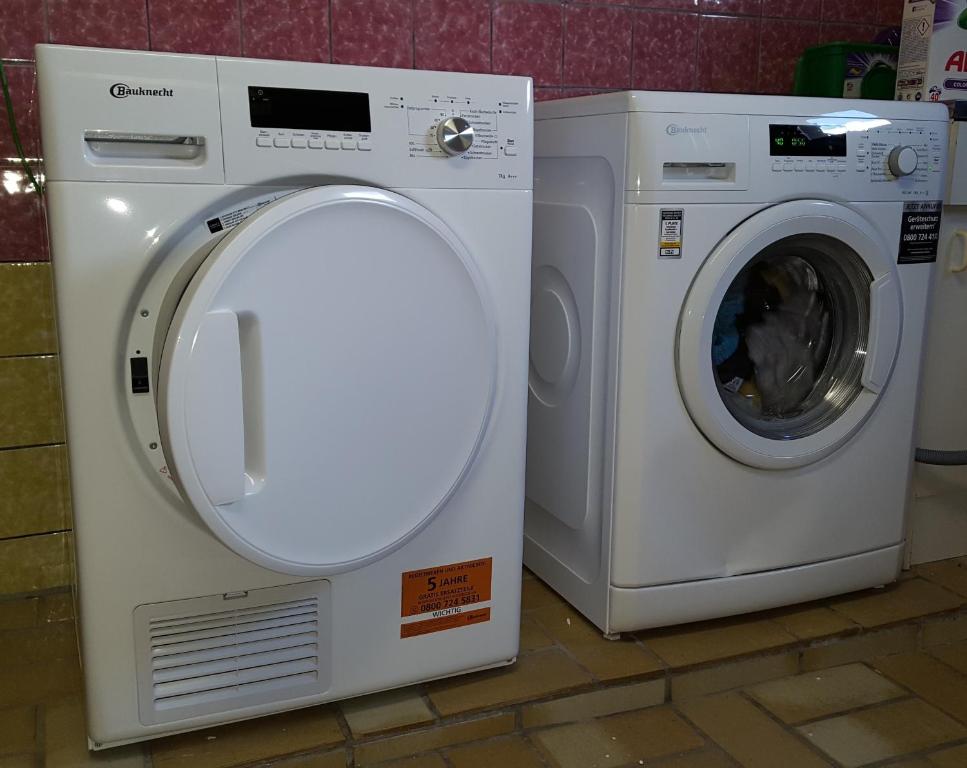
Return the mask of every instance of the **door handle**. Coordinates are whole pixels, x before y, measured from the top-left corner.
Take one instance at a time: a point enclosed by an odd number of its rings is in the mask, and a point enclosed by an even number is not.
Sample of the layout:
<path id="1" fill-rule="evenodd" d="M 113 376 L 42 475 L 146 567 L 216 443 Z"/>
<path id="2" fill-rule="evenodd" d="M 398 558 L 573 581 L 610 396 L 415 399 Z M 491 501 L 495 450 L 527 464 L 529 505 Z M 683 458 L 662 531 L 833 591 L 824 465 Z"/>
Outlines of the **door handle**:
<path id="1" fill-rule="evenodd" d="M 950 257 L 948 263 L 948 268 L 951 273 L 958 273 L 967 271 L 967 230 L 960 229 L 954 231 L 950 247 Z M 955 263 L 954 258 L 954 250 L 959 241 L 960 247 L 959 254 L 959 258 Z"/>
<path id="2" fill-rule="evenodd" d="M 238 316 L 230 310 L 208 312 L 200 325 L 193 341 L 188 375 L 185 418 L 192 463 L 202 487 L 213 505 L 222 506 L 241 500 L 246 493 L 243 389 Z"/>
<path id="3" fill-rule="evenodd" d="M 893 275 L 888 273 L 881 276 L 870 285 L 870 331 L 865 362 L 861 380 L 863 386 L 875 393 L 880 392 L 888 380 L 896 354 L 902 322 L 902 310 Z"/>

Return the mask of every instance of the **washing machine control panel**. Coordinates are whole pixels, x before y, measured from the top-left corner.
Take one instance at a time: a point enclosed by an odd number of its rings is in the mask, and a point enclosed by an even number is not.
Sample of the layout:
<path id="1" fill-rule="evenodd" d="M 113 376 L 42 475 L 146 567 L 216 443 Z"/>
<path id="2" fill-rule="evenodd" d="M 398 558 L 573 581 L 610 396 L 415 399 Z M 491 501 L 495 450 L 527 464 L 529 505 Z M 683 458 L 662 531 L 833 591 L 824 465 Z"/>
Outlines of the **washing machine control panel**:
<path id="1" fill-rule="evenodd" d="M 938 186 L 943 175 L 946 141 L 945 125 L 938 122 L 874 119 L 835 120 L 828 122 L 816 118 L 804 123 L 795 123 L 790 119 L 769 124 L 769 160 L 773 175 L 822 174 L 835 180 L 896 185 L 902 197 L 929 197 L 932 188 Z"/>

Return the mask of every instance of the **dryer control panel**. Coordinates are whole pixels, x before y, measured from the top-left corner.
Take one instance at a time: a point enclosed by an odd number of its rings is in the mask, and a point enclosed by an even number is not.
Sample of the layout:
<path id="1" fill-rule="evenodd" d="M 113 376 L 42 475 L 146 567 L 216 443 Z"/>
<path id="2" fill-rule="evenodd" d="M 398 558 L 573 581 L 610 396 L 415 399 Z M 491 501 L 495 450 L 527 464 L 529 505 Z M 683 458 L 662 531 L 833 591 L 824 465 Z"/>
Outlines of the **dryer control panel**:
<path id="1" fill-rule="evenodd" d="M 390 187 L 531 188 L 532 92 L 529 80 L 523 78 L 217 58 L 226 179 L 227 183 L 259 183 L 271 178 L 325 175 L 359 180 Z"/>

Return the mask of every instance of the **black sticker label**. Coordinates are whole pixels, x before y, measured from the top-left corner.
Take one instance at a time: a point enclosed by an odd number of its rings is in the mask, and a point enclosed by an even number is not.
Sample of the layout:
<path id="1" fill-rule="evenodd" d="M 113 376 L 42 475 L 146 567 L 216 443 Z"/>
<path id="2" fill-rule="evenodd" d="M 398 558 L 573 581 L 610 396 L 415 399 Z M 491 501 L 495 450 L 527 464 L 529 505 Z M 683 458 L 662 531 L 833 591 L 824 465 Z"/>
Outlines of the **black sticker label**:
<path id="1" fill-rule="evenodd" d="M 937 258 L 941 221 L 942 202 L 937 201 L 904 203 L 898 257 L 898 264 L 935 262 Z"/>

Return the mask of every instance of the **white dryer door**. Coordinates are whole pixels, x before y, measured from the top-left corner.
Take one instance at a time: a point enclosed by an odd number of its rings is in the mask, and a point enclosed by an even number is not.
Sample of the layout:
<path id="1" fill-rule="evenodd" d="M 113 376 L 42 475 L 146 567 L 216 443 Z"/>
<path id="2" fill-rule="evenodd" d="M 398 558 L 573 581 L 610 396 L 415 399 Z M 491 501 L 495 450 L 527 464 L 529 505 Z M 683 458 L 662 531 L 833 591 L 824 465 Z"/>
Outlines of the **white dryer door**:
<path id="1" fill-rule="evenodd" d="M 159 377 L 159 418 L 165 455 L 183 495 L 220 540 L 243 557 L 279 572 L 301 575 L 327 574 L 357 567 L 387 554 L 413 536 L 441 510 L 471 468 L 492 412 L 496 377 L 496 334 L 491 306 L 470 254 L 441 220 L 412 201 L 395 194 L 365 187 L 333 186 L 298 192 L 271 204 L 234 229 L 208 257 L 184 292 L 165 342 Z"/>
<path id="2" fill-rule="evenodd" d="M 805 199 L 773 206 L 740 223 L 714 250 L 699 271 L 687 297 L 680 320 L 677 364 L 679 383 L 689 414 L 708 439 L 722 452 L 750 466 L 770 469 L 800 466 L 822 459 L 849 440 L 870 414 L 891 375 L 902 331 L 902 302 L 893 254 L 867 220 L 844 206 Z"/>

